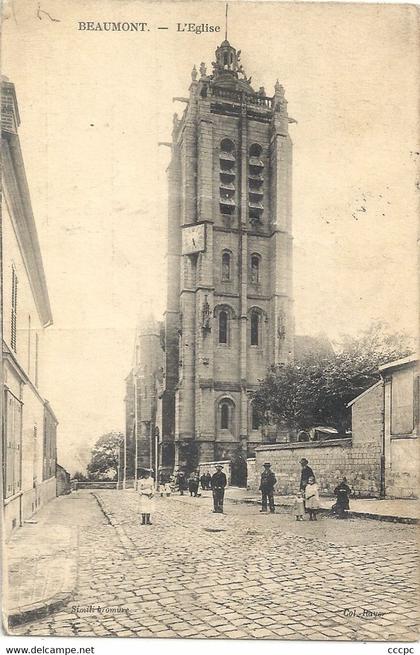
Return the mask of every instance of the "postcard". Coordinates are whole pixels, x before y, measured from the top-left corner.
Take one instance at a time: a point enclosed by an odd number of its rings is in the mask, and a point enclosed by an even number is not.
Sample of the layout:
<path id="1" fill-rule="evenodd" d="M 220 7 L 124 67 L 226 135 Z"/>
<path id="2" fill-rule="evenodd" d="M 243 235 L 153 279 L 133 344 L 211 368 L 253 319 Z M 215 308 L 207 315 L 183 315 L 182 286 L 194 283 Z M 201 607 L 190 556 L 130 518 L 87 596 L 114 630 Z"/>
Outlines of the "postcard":
<path id="1" fill-rule="evenodd" d="M 419 34 L 416 7 L 407 5 L 143 0 L 12 0 L 3 5 L 1 48 L 2 203 L 1 250 L 2 359 L 3 629 L 10 637 L 98 637 L 159 639 L 305 642 L 415 642 L 418 637 L 419 408 L 418 311 Z"/>

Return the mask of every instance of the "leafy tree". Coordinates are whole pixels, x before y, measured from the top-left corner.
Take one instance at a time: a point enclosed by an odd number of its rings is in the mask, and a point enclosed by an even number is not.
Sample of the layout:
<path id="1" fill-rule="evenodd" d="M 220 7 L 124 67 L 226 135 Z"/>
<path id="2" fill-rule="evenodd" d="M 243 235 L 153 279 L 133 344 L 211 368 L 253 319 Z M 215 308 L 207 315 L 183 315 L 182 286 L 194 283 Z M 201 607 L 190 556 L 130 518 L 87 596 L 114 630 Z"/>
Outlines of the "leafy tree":
<path id="1" fill-rule="evenodd" d="M 88 477 L 92 480 L 113 481 L 117 479 L 118 473 L 119 450 L 121 442 L 125 436 L 121 433 L 114 432 L 110 432 L 100 436 L 92 450 L 91 459 L 87 467 Z"/>
<path id="2" fill-rule="evenodd" d="M 286 428 L 290 433 L 320 425 L 335 427 L 341 434 L 350 427 L 350 412 L 345 405 L 380 379 L 378 368 L 383 364 L 406 356 L 413 351 L 412 343 L 406 335 L 399 333 L 390 333 L 387 325 L 383 323 L 374 323 L 370 328 L 357 337 L 345 335 L 336 346 L 336 351 L 329 354 L 306 353 L 300 361 L 288 364 L 272 366 L 258 389 L 254 394 L 254 405 L 261 421 L 265 424 L 275 424 L 280 429 Z"/>

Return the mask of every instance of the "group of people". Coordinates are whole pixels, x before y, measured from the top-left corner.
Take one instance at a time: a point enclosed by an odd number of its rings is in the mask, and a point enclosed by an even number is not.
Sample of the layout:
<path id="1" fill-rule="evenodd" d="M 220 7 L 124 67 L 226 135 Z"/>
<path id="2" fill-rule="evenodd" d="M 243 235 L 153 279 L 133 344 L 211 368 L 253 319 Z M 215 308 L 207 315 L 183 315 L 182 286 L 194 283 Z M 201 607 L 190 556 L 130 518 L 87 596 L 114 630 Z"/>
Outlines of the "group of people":
<path id="1" fill-rule="evenodd" d="M 165 480 L 161 480 L 159 487 L 160 494 L 168 496 L 177 488 L 182 496 L 187 489 L 191 496 L 197 497 L 200 483 L 202 490 L 211 489 L 213 498 L 213 513 L 223 513 L 224 497 L 227 480 L 226 475 L 223 471 L 223 465 L 217 463 L 215 472 L 212 476 L 208 471 L 200 476 L 198 472 L 194 472 L 188 477 L 181 471 Z M 297 521 L 302 521 L 307 512 L 310 521 L 316 521 L 320 503 L 318 487 L 314 473 L 306 458 L 302 458 L 300 462 L 301 466 L 301 474 L 299 490 L 294 497 L 292 507 Z M 137 490 L 140 496 L 141 525 L 151 525 L 150 517 L 153 510 L 154 482 L 150 471 L 146 471 L 143 477 L 137 481 Z M 277 480 L 270 463 L 266 462 L 261 473 L 259 490 L 261 491 L 261 513 L 275 513 L 274 492 Z M 349 505 L 351 490 L 345 477 L 333 490 L 337 499 L 331 510 L 340 518 L 345 518 Z"/>
<path id="2" fill-rule="evenodd" d="M 209 471 L 207 471 L 201 475 L 200 478 L 201 489 L 204 490 L 210 490 L 211 488 L 211 484 L 212 476 Z"/>
<path id="3" fill-rule="evenodd" d="M 309 520 L 316 520 L 316 510 L 319 509 L 319 494 L 318 489 L 312 469 L 309 467 L 308 460 L 303 458 L 300 463 L 302 467 L 300 485 L 299 490 L 293 501 L 293 508 L 296 516 L 296 520 L 303 520 L 306 510 L 309 514 Z M 269 462 L 267 462 L 263 465 L 264 469 L 261 475 L 259 488 L 262 497 L 261 502 L 262 508 L 259 512 L 266 513 L 268 508 L 271 514 L 275 512 L 274 495 L 274 491 L 277 480 Z"/>
<path id="4" fill-rule="evenodd" d="M 196 497 L 200 495 L 199 491 L 200 485 L 202 490 L 212 490 L 212 476 L 208 470 L 200 476 L 199 471 L 192 471 L 188 477 L 181 471 L 177 473 L 174 479 L 175 483 L 173 490 L 178 488 L 180 495 L 184 495 L 184 492 L 189 491 L 190 496 Z"/>
<path id="5" fill-rule="evenodd" d="M 317 521 L 317 511 L 320 507 L 319 492 L 314 473 L 306 458 L 301 458 L 300 463 L 302 468 L 299 492 L 295 495 L 293 506 L 297 522 L 303 520 L 305 513 L 309 513 L 309 521 Z M 332 513 L 337 515 L 339 519 L 346 518 L 346 513 L 349 508 L 349 499 L 351 492 L 345 476 L 340 483 L 334 488 L 334 494 L 337 499 L 331 510 Z"/>
<path id="6" fill-rule="evenodd" d="M 212 475 L 207 471 L 200 476 L 198 472 L 193 471 L 187 479 L 183 472 L 179 472 L 176 478 L 177 485 L 182 496 L 187 489 L 192 497 L 196 497 L 200 495 L 198 492 L 201 483 L 201 490 L 211 490 L 213 493 L 214 513 L 223 513 L 224 490 L 227 484 L 227 479 L 222 470 L 223 466 L 219 464 L 216 467 L 216 473 Z"/>
<path id="7" fill-rule="evenodd" d="M 293 500 L 293 510 L 297 521 L 303 521 L 306 513 L 309 515 L 309 521 L 317 521 L 317 512 L 320 506 L 319 492 L 314 473 L 306 457 L 300 460 L 301 468 L 301 474 L 299 490 Z M 263 465 L 264 469 L 261 475 L 259 490 L 261 491 L 261 497 L 262 513 L 267 513 L 268 508 L 271 514 L 275 512 L 274 497 L 274 491 L 277 481 L 275 475 L 271 469 L 271 464 L 267 462 Z M 333 491 L 337 499 L 332 508 L 332 513 L 336 514 L 339 518 L 345 518 L 347 510 L 349 510 L 349 499 L 351 492 L 345 476 Z"/>
<path id="8" fill-rule="evenodd" d="M 197 496 L 200 482 L 203 489 L 208 489 L 212 490 L 213 498 L 214 513 L 223 513 L 224 491 L 227 484 L 227 479 L 222 465 L 216 465 L 216 472 L 212 475 L 208 472 L 204 473 L 201 477 L 195 471 L 188 477 L 182 472 L 178 472 L 176 476 L 171 476 L 167 479 L 160 479 L 159 492 L 161 496 L 170 496 L 172 492 L 178 488 L 181 496 L 188 490 L 191 496 Z M 154 499 L 155 491 L 153 478 L 150 470 L 144 470 L 141 477 L 137 480 L 136 489 L 140 496 L 139 508 L 141 516 L 141 525 L 152 525 L 151 520 L 151 515 L 154 510 Z"/>
<path id="9" fill-rule="evenodd" d="M 184 495 L 185 491 L 189 491 L 190 495 L 195 497 L 199 496 L 199 490 L 200 482 L 202 490 L 209 488 L 209 483 L 207 483 L 207 477 L 204 473 L 200 478 L 199 472 L 195 471 L 191 472 L 188 478 L 183 471 L 179 471 L 173 478 L 174 481 L 173 490 L 179 489 L 180 495 Z M 212 475 L 208 474 L 209 482 Z"/>

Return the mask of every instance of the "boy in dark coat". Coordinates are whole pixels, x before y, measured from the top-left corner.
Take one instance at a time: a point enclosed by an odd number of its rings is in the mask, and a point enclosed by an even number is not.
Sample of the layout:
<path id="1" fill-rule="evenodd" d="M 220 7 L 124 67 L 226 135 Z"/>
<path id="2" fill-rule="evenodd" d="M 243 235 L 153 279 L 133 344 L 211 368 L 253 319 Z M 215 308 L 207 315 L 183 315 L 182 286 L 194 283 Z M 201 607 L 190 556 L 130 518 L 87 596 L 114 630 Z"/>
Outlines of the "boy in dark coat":
<path id="1" fill-rule="evenodd" d="M 274 487 L 277 481 L 275 475 L 271 470 L 271 464 L 267 462 L 264 465 L 264 470 L 261 475 L 261 478 L 259 490 L 261 491 L 262 497 L 262 507 L 261 512 L 267 512 L 267 501 L 268 499 L 269 508 L 271 513 L 275 513 L 274 498 Z"/>

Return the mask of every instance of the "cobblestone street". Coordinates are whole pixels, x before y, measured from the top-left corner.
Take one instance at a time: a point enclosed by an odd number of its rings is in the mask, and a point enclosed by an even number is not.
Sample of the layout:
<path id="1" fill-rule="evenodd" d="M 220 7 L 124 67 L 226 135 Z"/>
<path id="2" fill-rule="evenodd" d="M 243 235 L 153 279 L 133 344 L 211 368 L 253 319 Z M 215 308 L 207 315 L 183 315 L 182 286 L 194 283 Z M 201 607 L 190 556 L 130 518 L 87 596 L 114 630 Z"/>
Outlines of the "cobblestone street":
<path id="1" fill-rule="evenodd" d="M 285 511 L 272 515 L 261 515 L 255 506 L 225 502 L 226 515 L 212 515 L 210 496 L 157 498 L 152 527 L 140 526 L 137 512 L 138 496 L 132 491 L 80 491 L 62 499 L 60 513 L 52 510 L 51 531 L 70 526 L 77 532 L 78 588 L 74 599 L 65 609 L 37 622 L 14 629 L 12 634 L 144 637 L 307 639 L 316 640 L 388 640 L 405 641 L 417 639 L 418 599 L 415 535 L 416 527 L 356 519 L 344 521 L 321 517 L 317 523 L 295 522 L 293 516 Z"/>

